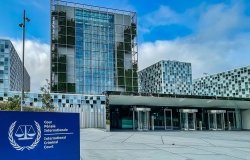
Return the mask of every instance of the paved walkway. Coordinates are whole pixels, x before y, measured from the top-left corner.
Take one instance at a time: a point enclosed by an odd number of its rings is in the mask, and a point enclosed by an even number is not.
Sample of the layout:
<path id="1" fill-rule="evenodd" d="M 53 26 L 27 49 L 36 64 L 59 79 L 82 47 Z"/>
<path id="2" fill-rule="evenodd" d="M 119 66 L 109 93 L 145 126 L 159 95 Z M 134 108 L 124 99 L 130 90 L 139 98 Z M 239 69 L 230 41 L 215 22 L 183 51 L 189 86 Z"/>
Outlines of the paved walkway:
<path id="1" fill-rule="evenodd" d="M 81 155 L 84 160 L 250 160 L 250 132 L 246 131 L 201 131 L 203 132 L 195 131 L 184 132 L 186 131 L 160 132 L 106 132 L 96 129 L 83 129 L 81 132 Z"/>

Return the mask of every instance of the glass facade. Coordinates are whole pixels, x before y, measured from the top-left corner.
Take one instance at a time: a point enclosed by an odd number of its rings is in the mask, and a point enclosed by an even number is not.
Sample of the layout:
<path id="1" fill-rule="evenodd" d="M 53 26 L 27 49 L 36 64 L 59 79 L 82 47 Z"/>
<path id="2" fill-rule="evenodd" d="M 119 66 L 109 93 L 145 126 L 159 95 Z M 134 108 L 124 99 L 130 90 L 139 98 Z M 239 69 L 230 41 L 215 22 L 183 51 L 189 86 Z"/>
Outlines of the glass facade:
<path id="1" fill-rule="evenodd" d="M 22 62 L 17 53 L 14 47 L 10 41 L 6 40 L 0 39 L 0 97 L 4 97 L 8 92 L 9 91 L 21 91 L 22 89 Z M 24 90 L 29 92 L 30 88 L 30 77 L 26 69 L 25 68 L 24 75 Z"/>
<path id="2" fill-rule="evenodd" d="M 52 40 L 51 47 L 51 72 L 52 92 L 62 93 L 95 94 L 100 94 L 105 91 L 138 91 L 137 72 L 137 53 L 136 30 L 136 14 L 132 12 L 122 11 L 85 5 L 70 3 L 54 0 L 51 6 L 51 36 Z"/>
<path id="3" fill-rule="evenodd" d="M 114 21 L 114 16 L 112 15 L 101 13 L 88 11 L 84 11 L 80 9 L 77 9 L 75 14 L 76 22 L 76 39 L 76 62 L 75 66 L 76 78 L 76 93 L 100 93 L 106 90 L 114 90 L 115 83 L 114 82 L 114 55 L 114 46 L 112 42 L 114 41 L 114 27 L 113 29 Z"/>

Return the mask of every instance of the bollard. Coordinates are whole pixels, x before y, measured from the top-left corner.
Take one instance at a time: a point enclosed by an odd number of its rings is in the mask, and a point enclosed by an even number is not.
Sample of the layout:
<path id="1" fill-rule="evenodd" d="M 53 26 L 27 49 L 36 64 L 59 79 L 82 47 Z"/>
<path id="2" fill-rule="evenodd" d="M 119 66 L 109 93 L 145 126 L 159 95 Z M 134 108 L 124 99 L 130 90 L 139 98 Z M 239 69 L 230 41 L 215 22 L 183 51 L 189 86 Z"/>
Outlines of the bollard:
<path id="1" fill-rule="evenodd" d="M 202 130 L 202 121 L 199 121 L 199 128 L 201 132 Z"/>
<path id="2" fill-rule="evenodd" d="M 154 116 L 151 116 L 151 128 L 153 132 L 154 130 Z"/>

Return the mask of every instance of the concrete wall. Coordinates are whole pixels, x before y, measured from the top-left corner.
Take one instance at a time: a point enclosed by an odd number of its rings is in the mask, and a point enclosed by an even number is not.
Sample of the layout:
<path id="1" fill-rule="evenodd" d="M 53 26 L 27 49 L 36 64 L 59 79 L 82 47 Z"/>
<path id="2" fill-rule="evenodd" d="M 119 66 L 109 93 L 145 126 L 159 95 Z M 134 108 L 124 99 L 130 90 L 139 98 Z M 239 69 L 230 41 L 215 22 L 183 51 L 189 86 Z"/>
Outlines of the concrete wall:
<path id="1" fill-rule="evenodd" d="M 102 128 L 102 129 L 106 128 L 106 113 L 105 106 L 103 105 L 99 106 L 93 105 L 93 107 L 92 107 L 89 105 L 84 105 L 81 107 L 56 107 L 55 110 L 57 112 L 79 113 L 80 119 L 80 128 Z"/>
<path id="2" fill-rule="evenodd" d="M 242 110 L 241 114 L 242 112 L 242 129 L 245 129 L 250 130 L 250 110 Z"/>

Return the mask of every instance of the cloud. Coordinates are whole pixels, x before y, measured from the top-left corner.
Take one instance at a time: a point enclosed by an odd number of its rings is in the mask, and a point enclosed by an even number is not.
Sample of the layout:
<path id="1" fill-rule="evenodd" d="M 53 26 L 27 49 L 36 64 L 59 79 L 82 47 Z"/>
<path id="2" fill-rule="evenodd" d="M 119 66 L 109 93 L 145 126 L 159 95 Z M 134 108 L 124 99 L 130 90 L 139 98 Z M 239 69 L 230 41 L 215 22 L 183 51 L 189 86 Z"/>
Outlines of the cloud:
<path id="1" fill-rule="evenodd" d="M 147 24 L 151 26 L 156 26 L 167 25 L 180 23 L 181 19 L 181 14 L 178 13 L 173 10 L 168 6 L 161 5 L 158 10 L 148 14 L 147 15 L 143 17 L 143 21 Z"/>
<path id="2" fill-rule="evenodd" d="M 250 65 L 249 61 L 250 57 L 250 47 L 249 43 L 250 35 L 250 31 L 246 28 L 250 28 L 249 19 L 244 13 L 245 8 L 243 4 L 235 2 L 231 4 L 221 4 L 202 6 L 205 9 L 201 10 L 199 6 L 195 12 L 195 7 L 192 14 L 197 14 L 199 10 L 198 22 L 195 24 L 196 28 L 194 32 L 188 36 L 179 38 L 172 40 L 166 40 L 142 43 L 139 47 L 139 68 L 140 70 L 161 60 L 175 60 L 187 62 L 191 62 L 192 64 L 193 74 L 194 78 L 201 77 L 205 72 L 211 74 L 216 73 L 235 68 Z M 180 23 L 183 21 L 174 19 L 172 22 Z M 175 17 L 179 17 L 177 14 L 171 14 Z M 188 12 L 191 13 L 190 9 Z"/>
<path id="3" fill-rule="evenodd" d="M 204 39 L 207 40 L 218 40 L 223 38 L 226 39 L 230 38 L 231 39 L 235 37 L 233 36 L 237 36 L 243 31 L 250 27 L 249 18 L 243 14 L 245 9 L 242 3 L 233 3 L 227 5 L 223 4 L 219 4 L 211 6 L 207 6 L 203 12 L 200 15 L 199 21 L 197 23 L 197 30 L 195 31 L 198 35 L 200 40 Z"/>
<path id="4" fill-rule="evenodd" d="M 138 18 L 138 24 L 139 32 L 143 34 L 150 34 L 151 30 L 155 28 L 155 27 L 164 26 L 175 24 L 179 24 L 182 23 L 182 16 L 181 14 L 176 12 L 169 7 L 170 6 L 161 5 L 158 10 L 154 11 L 143 16 Z M 142 36 L 141 38 L 143 38 Z"/>
<path id="5" fill-rule="evenodd" d="M 195 8 L 188 9 L 183 12 L 178 12 L 170 8 L 172 7 L 165 5 L 161 5 L 157 10 L 140 17 L 139 18 L 139 28 L 142 33 L 150 33 L 150 30 L 155 29 L 155 27 L 160 27 L 174 25 L 179 25 L 184 26 L 188 28 L 193 29 L 195 28 L 194 24 L 196 24 L 199 17 L 199 13 L 203 10 L 204 10 L 204 5 L 202 2 L 202 4 Z"/>
<path id="6" fill-rule="evenodd" d="M 50 75 L 50 45 L 45 43 L 41 43 L 40 41 L 36 40 L 26 40 L 25 43 L 25 66 L 31 78 L 31 91 L 35 92 L 40 90 L 40 88 L 44 83 L 45 85 L 45 79 L 49 79 Z M 11 40 L 15 48 L 19 55 L 19 57 L 22 57 L 22 40 L 17 39 L 13 39 Z"/>

